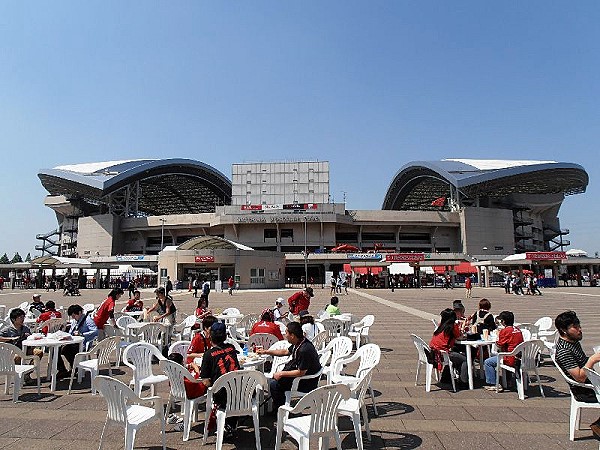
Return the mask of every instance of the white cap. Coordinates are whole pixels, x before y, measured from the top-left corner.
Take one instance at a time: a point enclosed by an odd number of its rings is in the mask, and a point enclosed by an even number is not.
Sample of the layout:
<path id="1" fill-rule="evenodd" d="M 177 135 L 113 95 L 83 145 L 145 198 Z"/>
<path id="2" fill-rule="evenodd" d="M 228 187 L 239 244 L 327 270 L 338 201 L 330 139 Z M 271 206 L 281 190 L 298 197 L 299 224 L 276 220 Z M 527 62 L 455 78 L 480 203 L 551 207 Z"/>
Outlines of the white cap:
<path id="1" fill-rule="evenodd" d="M 281 297 L 280 297 L 276 299 L 276 303 L 282 304 L 284 303 L 284 299 Z"/>

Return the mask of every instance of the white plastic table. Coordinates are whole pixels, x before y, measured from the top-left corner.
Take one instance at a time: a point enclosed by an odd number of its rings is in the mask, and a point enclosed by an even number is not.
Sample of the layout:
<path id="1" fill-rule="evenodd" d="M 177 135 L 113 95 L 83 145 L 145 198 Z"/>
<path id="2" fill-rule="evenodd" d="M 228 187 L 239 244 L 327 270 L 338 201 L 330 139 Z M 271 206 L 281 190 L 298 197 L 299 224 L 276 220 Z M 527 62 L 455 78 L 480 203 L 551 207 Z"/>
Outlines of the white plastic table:
<path id="1" fill-rule="evenodd" d="M 490 339 L 486 340 L 479 339 L 481 340 L 470 341 L 465 339 L 463 340 L 456 340 L 456 344 L 461 344 L 465 345 L 466 349 L 466 355 L 468 368 L 469 386 L 470 390 L 474 389 L 473 373 L 472 354 L 472 348 L 475 348 L 487 346 L 491 347 L 496 341 L 490 337 Z M 483 370 L 483 352 L 480 352 L 480 366 L 482 372 Z"/>
<path id="2" fill-rule="evenodd" d="M 72 336 L 72 339 L 65 339 L 61 340 L 49 337 L 45 337 L 41 339 L 32 339 L 28 338 L 22 342 L 23 347 L 45 347 L 49 349 L 48 371 L 47 376 L 51 376 L 51 384 L 50 389 L 53 393 L 56 389 L 56 375 L 58 372 L 57 366 L 59 354 L 59 348 L 65 345 L 74 344 L 79 344 L 79 352 L 83 351 L 84 336 Z"/>

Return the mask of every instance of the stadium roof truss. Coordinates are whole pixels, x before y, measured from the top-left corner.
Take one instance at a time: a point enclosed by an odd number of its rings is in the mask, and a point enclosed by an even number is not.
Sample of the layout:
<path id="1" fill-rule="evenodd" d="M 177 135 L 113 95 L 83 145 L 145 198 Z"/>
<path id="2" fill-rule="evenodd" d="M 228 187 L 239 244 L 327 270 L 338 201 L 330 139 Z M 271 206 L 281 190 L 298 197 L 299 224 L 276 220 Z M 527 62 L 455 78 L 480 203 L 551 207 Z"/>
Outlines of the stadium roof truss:
<path id="1" fill-rule="evenodd" d="M 217 205 L 230 204 L 232 188 L 230 180 L 214 168 L 201 162 L 185 159 L 168 159 L 164 160 L 134 160 L 62 166 L 47 170 L 42 170 L 38 175 L 43 185 L 50 195 L 64 195 L 69 201 L 76 201 L 84 211 L 103 210 L 118 216 L 131 217 L 195 213 L 214 212 Z"/>
<path id="2" fill-rule="evenodd" d="M 484 198 L 501 201 L 515 194 L 556 194 L 569 195 L 585 192 L 589 180 L 586 171 L 578 164 L 547 161 L 461 160 L 454 159 L 438 161 L 417 161 L 406 165 L 396 174 L 387 191 L 382 208 L 390 210 L 440 210 L 440 206 L 432 203 L 437 199 L 446 199 L 443 208 L 452 209 L 465 205 L 472 205 Z"/>

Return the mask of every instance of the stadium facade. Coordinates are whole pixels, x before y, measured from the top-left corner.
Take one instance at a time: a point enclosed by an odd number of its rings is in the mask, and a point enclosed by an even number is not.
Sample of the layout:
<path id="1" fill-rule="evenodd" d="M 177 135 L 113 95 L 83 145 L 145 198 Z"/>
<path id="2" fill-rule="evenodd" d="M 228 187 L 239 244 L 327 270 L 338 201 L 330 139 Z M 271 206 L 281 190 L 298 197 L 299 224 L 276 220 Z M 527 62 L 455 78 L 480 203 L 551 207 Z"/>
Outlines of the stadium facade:
<path id="1" fill-rule="evenodd" d="M 425 253 L 428 257 L 421 264 L 447 264 L 485 259 L 499 259 L 515 253 L 564 250 L 568 230 L 561 229 L 558 213 L 565 196 L 585 192 L 589 174 L 578 164 L 549 161 L 521 161 L 456 159 L 411 162 L 402 167 L 392 179 L 380 210 L 351 210 L 345 204 L 329 202 L 329 164 L 325 161 L 312 161 L 233 164 L 232 181 L 206 163 L 184 159 L 152 160 L 148 159 L 67 165 L 40 171 L 38 175 L 48 194 L 44 203 L 55 211 L 58 223 L 57 256 L 77 257 L 100 263 L 125 260 L 160 268 L 162 275 L 181 280 L 195 275 L 222 281 L 234 275 L 242 287 L 276 287 L 303 276 L 322 281 L 326 271 L 338 272 L 346 264 L 377 264 L 385 254 Z M 344 244 L 354 253 L 332 253 L 331 249 Z M 49 245 L 41 245 L 43 252 L 53 252 Z"/>

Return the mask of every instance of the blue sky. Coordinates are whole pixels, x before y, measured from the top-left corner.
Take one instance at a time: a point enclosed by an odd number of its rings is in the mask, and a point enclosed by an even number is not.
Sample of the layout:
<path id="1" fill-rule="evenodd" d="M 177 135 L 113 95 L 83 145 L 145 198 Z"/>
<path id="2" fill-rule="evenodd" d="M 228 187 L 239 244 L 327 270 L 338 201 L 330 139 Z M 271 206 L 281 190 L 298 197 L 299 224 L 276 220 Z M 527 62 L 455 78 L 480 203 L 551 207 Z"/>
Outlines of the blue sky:
<path id="1" fill-rule="evenodd" d="M 0 2 L 0 147 L 2 151 L 2 220 L 0 224 L 0 254 L 34 254 L 35 235 L 57 227 L 53 211 L 43 206 L 45 192 L 37 177 L 38 170 L 63 164 L 136 158 L 192 158 L 208 163 L 230 177 L 234 161 L 330 160 L 331 193 L 337 202 L 346 196 L 349 209 L 379 209 L 388 185 L 399 168 L 410 161 L 452 158 L 533 159 L 581 163 L 591 180 L 586 194 L 567 197 L 560 212 L 562 228 L 569 228 L 572 247 L 600 252 L 595 227 L 597 223 L 599 117 L 600 3 L 589 1 L 569 2 L 393 1 L 211 2 L 106 1 Z"/>

